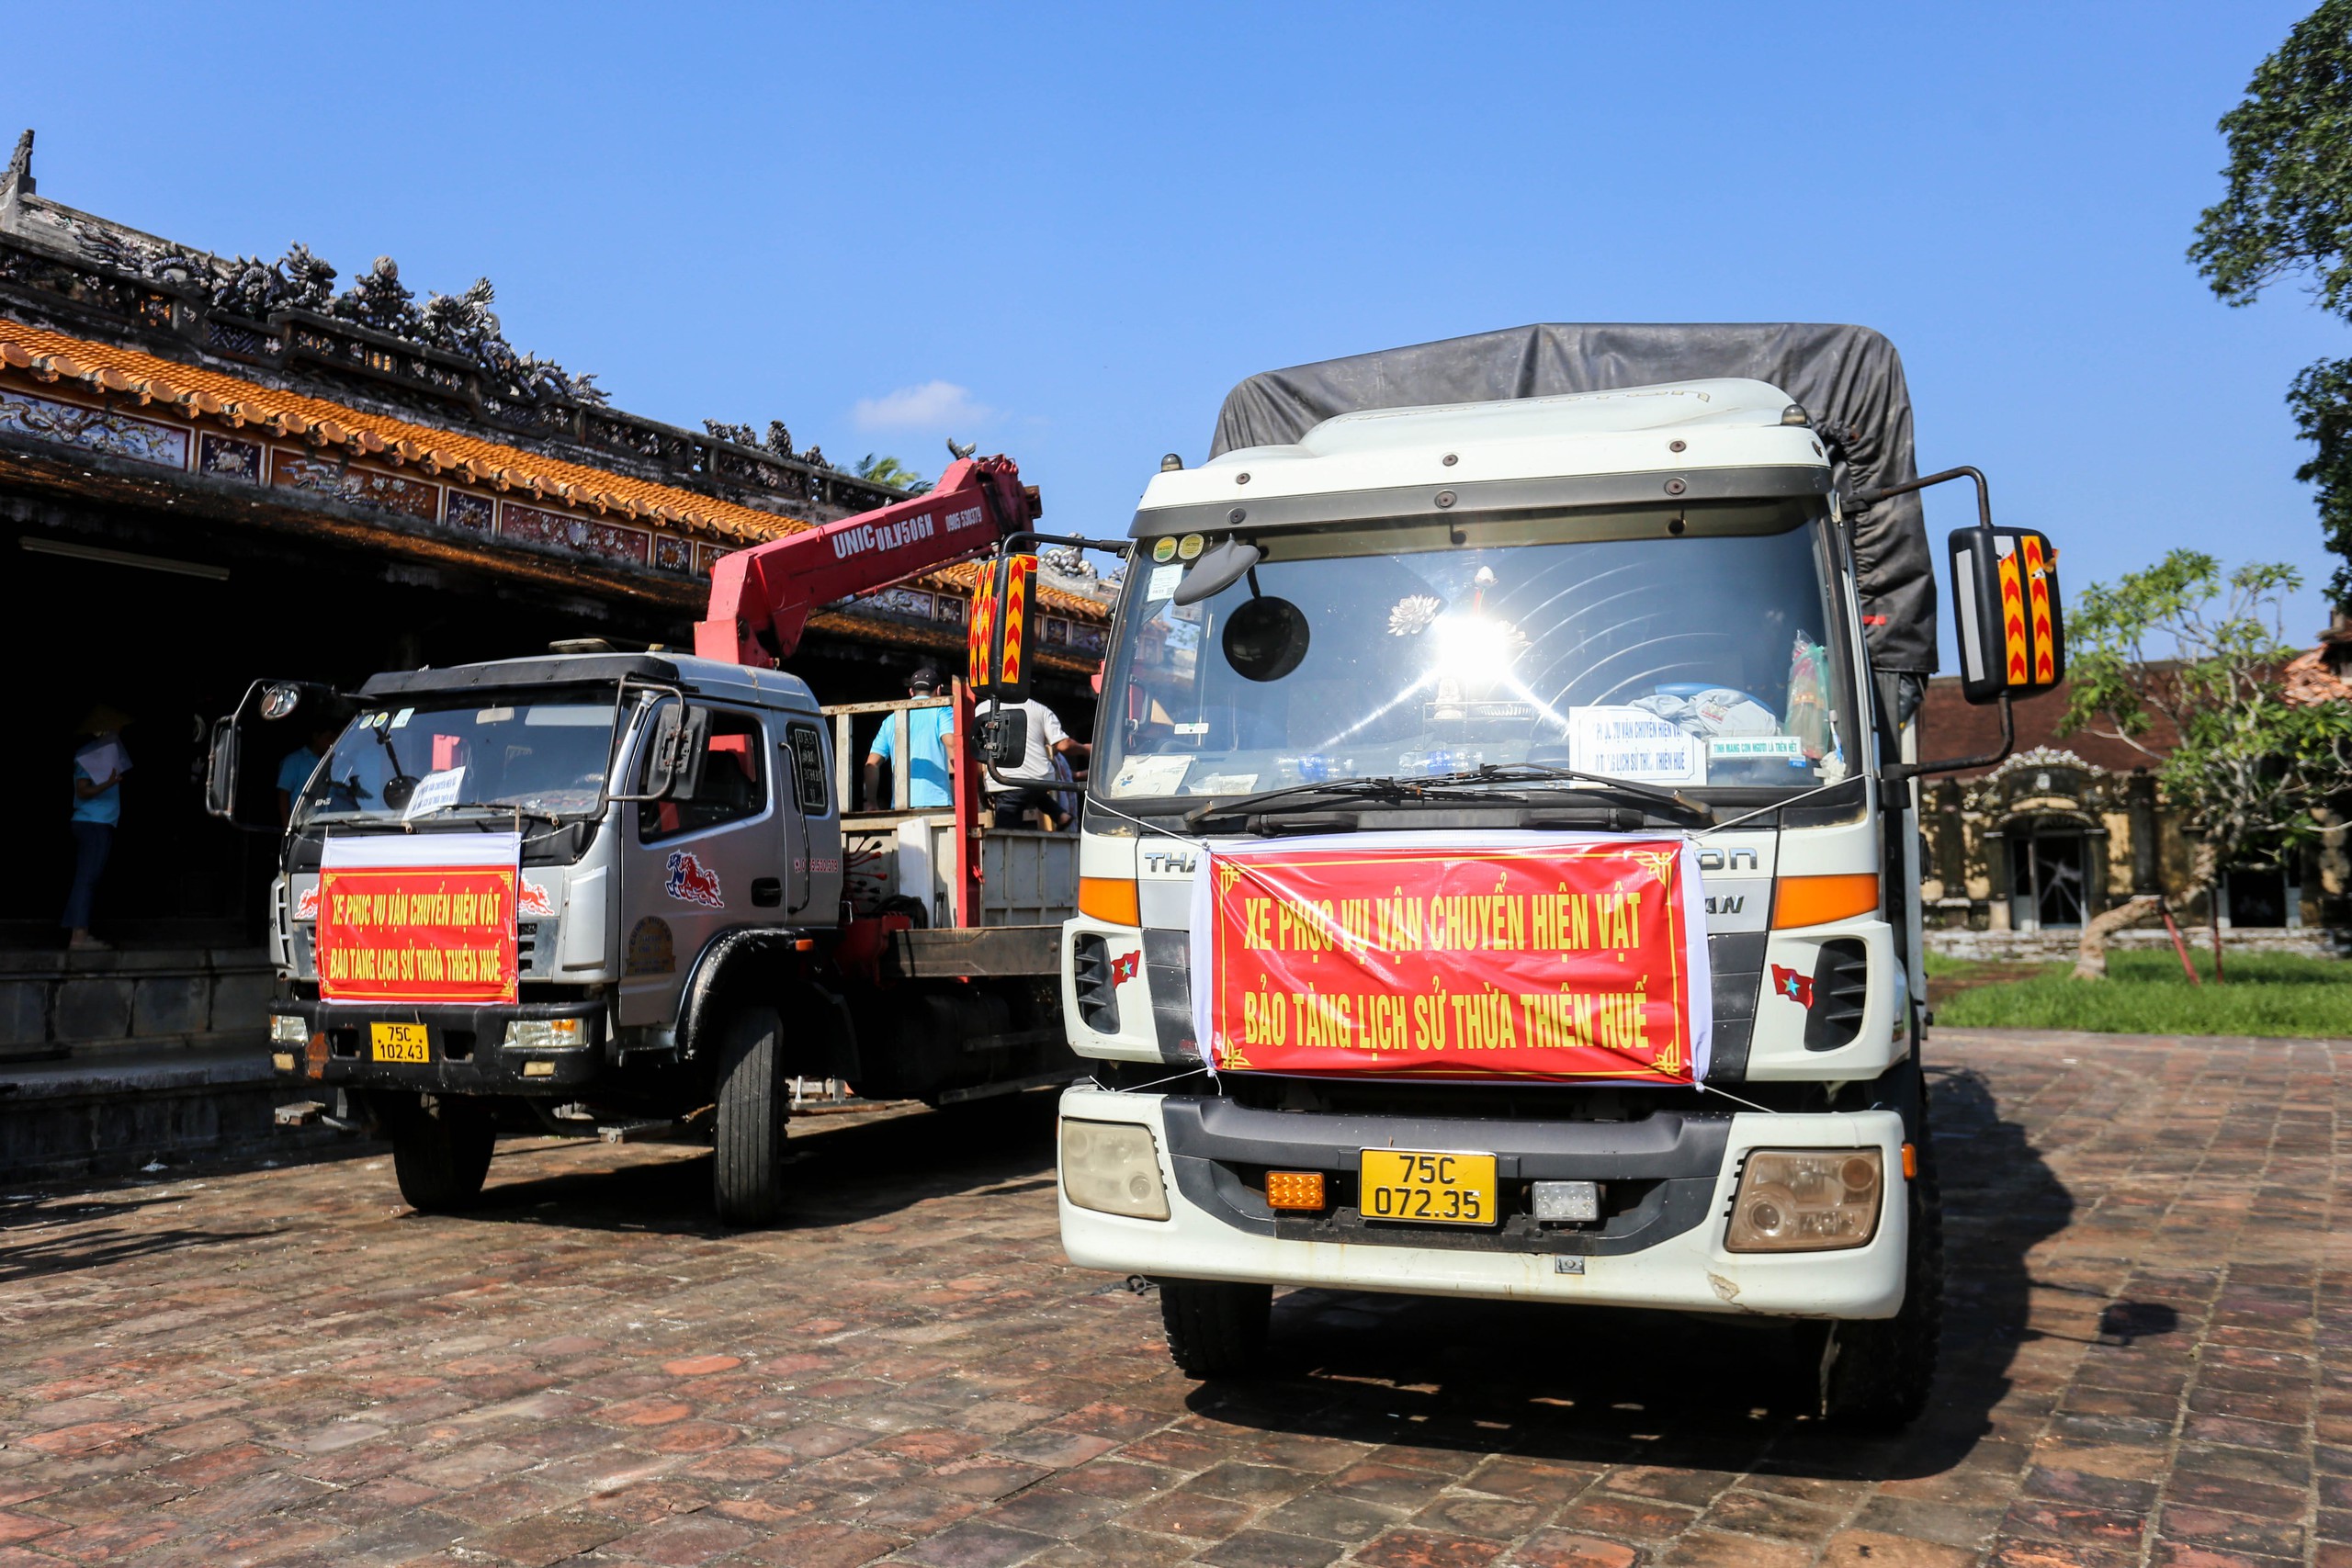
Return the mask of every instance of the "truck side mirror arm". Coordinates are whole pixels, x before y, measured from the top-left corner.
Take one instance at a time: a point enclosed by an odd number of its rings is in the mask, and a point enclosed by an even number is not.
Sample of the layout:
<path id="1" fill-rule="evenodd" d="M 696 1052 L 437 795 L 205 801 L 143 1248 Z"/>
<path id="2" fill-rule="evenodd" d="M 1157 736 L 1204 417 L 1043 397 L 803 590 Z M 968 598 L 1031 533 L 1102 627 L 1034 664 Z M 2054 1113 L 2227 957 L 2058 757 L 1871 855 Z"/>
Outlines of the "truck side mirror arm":
<path id="1" fill-rule="evenodd" d="M 2012 701 L 2005 693 L 1997 700 L 2001 718 L 2002 742 L 1997 750 L 1981 756 L 1936 760 L 1916 762 L 1893 762 L 1879 771 L 1882 781 L 1890 787 L 1899 785 L 1923 775 L 1993 766 L 2006 760 L 2014 750 L 2015 733 Z"/>

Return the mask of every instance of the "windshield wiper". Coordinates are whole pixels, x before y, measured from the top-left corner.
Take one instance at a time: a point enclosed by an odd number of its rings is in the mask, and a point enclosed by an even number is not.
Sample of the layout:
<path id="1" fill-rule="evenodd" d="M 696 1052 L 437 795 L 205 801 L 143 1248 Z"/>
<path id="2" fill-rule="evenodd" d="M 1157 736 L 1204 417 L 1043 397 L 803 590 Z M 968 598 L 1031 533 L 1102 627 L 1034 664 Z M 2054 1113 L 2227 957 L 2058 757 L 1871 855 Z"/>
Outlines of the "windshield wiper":
<path id="1" fill-rule="evenodd" d="M 1211 817 L 1244 815 L 1274 806 L 1283 810 L 1313 808 L 1326 797 L 1364 796 L 1404 802 L 1430 798 L 1458 799 L 1468 785 L 1502 786 L 1557 784 L 1577 793 L 1606 793 L 1642 801 L 1710 822 L 1715 818 L 1711 806 L 1676 791 L 1664 790 L 1574 769 L 1537 763 L 1485 764 L 1471 770 L 1411 779 L 1380 775 L 1292 785 L 1205 805 L 1184 814 L 1183 821 L 1193 828 Z"/>
<path id="2" fill-rule="evenodd" d="M 1428 784 L 1434 780 L 1401 780 L 1391 776 L 1374 775 L 1283 786 L 1224 801 L 1212 802 L 1185 813 L 1182 819 L 1189 826 L 1196 826 L 1210 817 L 1238 814 L 1255 810 L 1267 804 L 1311 795 L 1344 797 L 1367 796 L 1402 800 L 1410 798 L 1417 785 Z"/>
<path id="3" fill-rule="evenodd" d="M 1502 764 L 1485 764 L 1463 773 L 1444 776 L 1465 783 L 1521 784 L 1564 783 L 1580 790 L 1588 789 L 1607 792 L 1677 809 L 1711 824 L 1714 819 L 1713 807 L 1678 790 L 1667 790 L 1576 769 L 1543 763 L 1521 762 Z"/>
<path id="4" fill-rule="evenodd" d="M 496 813 L 502 816 L 513 815 L 543 821 L 559 828 L 564 824 L 560 816 L 541 809 L 507 803 L 447 802 L 426 808 L 419 817 L 429 817 L 440 812 L 461 810 L 478 810 Z M 414 819 L 404 816 L 401 819 L 403 825 Z"/>

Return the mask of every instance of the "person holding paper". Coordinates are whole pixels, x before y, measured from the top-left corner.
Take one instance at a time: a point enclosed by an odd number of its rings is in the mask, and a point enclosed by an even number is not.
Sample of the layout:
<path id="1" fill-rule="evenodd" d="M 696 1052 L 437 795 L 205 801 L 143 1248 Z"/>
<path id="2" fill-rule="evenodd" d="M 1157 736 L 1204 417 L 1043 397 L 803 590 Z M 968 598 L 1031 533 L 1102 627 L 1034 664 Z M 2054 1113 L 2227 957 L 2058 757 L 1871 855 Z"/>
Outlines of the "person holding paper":
<path id="1" fill-rule="evenodd" d="M 112 839 L 120 818 L 120 783 L 131 765 L 119 733 L 131 719 L 118 710 L 102 705 L 91 710 L 75 730 L 78 737 L 86 738 L 74 753 L 72 811 L 69 826 L 75 844 L 75 872 L 61 922 L 67 929 L 69 948 L 102 948 L 109 945 L 91 936 L 89 929 L 95 889 L 110 854 Z"/>

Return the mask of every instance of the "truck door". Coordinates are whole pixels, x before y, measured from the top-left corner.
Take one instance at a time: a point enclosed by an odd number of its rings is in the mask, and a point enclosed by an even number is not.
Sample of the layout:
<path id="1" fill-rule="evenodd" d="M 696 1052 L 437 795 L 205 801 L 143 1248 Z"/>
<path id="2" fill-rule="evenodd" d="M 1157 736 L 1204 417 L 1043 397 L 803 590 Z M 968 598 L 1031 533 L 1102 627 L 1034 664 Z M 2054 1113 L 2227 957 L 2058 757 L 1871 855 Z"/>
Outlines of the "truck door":
<path id="1" fill-rule="evenodd" d="M 831 924 L 842 895 L 843 882 L 842 826 L 829 785 L 831 775 L 822 728 L 814 720 L 794 720 L 786 725 L 786 739 L 781 754 L 790 773 L 790 786 L 802 829 L 801 852 L 797 851 L 786 904 L 788 912 L 800 920 Z"/>
<path id="2" fill-rule="evenodd" d="M 771 746 L 759 714 L 714 705 L 700 784 L 692 797 L 623 805 L 623 819 L 620 1014 L 623 1024 L 661 1023 L 674 1018 L 678 989 L 707 942 L 726 929 L 781 923 L 788 863 L 787 830 L 769 756 Z M 650 749 L 641 743 L 633 768 L 632 792 L 643 793 Z M 639 733 L 650 736 L 655 726 L 648 722 Z"/>

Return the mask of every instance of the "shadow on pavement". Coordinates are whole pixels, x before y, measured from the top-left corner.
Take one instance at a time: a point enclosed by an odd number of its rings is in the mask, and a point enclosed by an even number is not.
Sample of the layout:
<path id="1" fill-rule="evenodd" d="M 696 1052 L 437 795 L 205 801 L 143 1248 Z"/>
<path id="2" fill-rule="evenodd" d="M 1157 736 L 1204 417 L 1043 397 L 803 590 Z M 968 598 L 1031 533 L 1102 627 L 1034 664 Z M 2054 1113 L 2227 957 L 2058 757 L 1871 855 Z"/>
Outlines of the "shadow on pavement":
<path id="1" fill-rule="evenodd" d="M 152 1196 L 27 1198 L 0 1202 L 0 1284 L 106 1266 L 144 1257 L 243 1240 L 268 1234 L 267 1230 L 182 1227 L 134 1228 L 109 1224 L 88 1229 L 92 1222 L 127 1221 L 140 1217 L 144 1211 L 183 1201 L 180 1194 L 167 1193 Z"/>
<path id="2" fill-rule="evenodd" d="M 778 1230 L 810 1229 L 850 1224 L 898 1211 L 928 1199 L 980 1191 L 1029 1192 L 1051 1188 L 1056 1090 L 1005 1097 L 945 1112 L 924 1111 L 840 1124 L 829 1117 L 795 1120 L 789 1147 L 787 1213 Z M 618 1168 L 533 1174 L 534 1154 L 569 1152 L 560 1144 L 502 1153 L 479 1203 L 455 1219 L 711 1235 L 735 1235 L 718 1224 L 712 1210 L 712 1156 L 665 1151 Z"/>
<path id="3" fill-rule="evenodd" d="M 1188 1402 L 1195 1412 L 1234 1424 L 1386 1443 L 1520 1454 L 1570 1462 L 1659 1464 L 1724 1471 L 1878 1480 L 1937 1474 L 1956 1465 L 1988 1430 L 2018 1344 L 2029 1334 L 2029 1248 L 2065 1226 L 2074 1202 L 2016 1123 L 2002 1121 L 1984 1080 L 1971 1072 L 1931 1070 L 1931 1103 L 1944 1196 L 1948 1273 L 1942 1359 L 1929 1412 L 1905 1434 L 1880 1438 L 1825 1427 L 1813 1416 L 1815 1364 L 1788 1321 L 1298 1290 L 1277 1298 L 1274 1319 L 1274 1365 L 1296 1369 L 1289 1376 L 1202 1385 Z M 2143 1308 L 2117 1303 L 2114 1332 L 2164 1332 Z"/>

